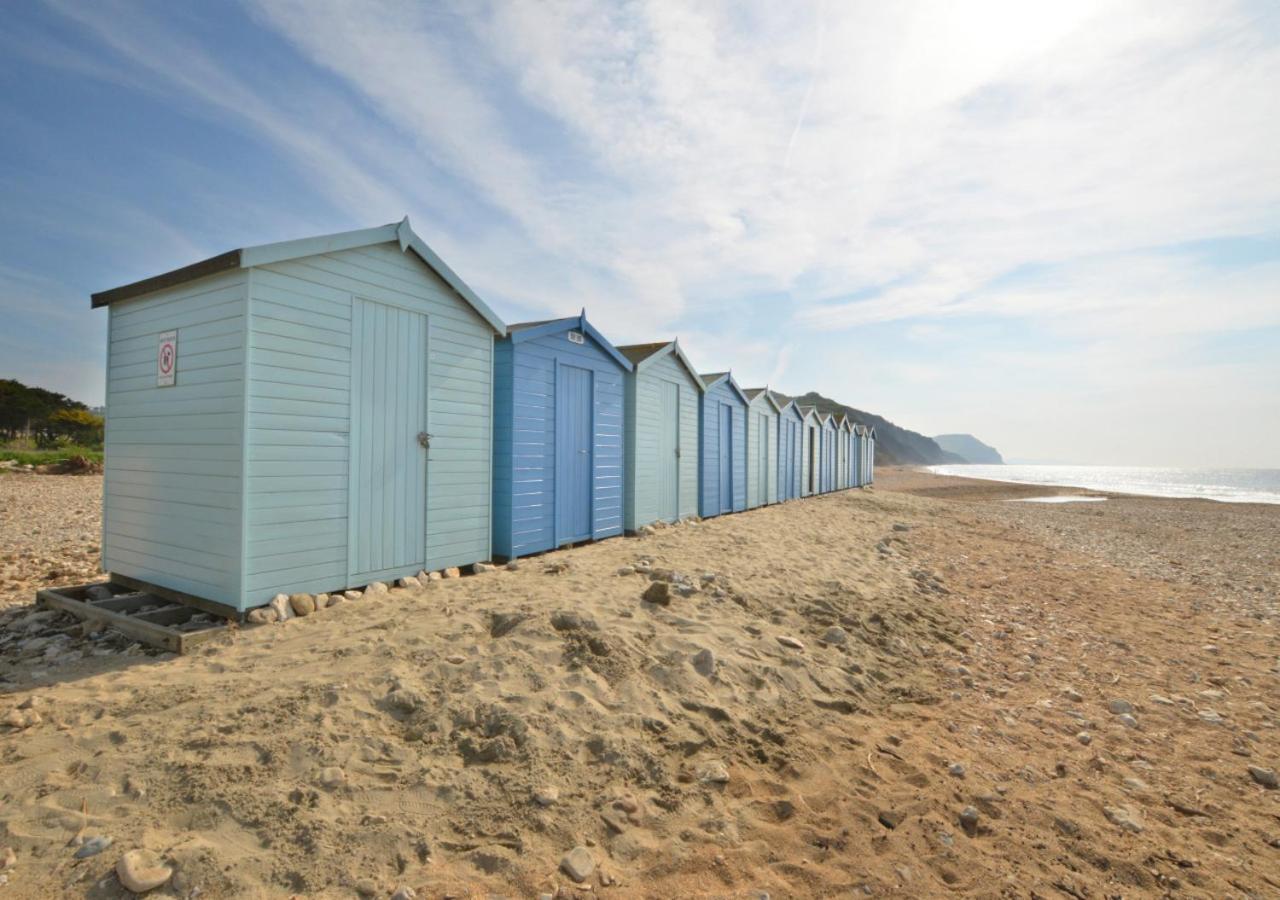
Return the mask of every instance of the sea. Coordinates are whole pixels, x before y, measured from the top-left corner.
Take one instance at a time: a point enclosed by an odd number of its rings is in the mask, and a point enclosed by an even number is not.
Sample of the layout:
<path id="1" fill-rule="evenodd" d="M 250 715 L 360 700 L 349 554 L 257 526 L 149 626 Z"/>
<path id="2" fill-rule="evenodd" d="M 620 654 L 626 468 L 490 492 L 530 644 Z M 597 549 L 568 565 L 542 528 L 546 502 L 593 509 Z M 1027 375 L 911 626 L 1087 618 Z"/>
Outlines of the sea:
<path id="1" fill-rule="evenodd" d="M 1062 485 L 1107 492 L 1176 498 L 1201 498 L 1224 502 L 1280 504 L 1280 469 L 1197 468 L 1063 465 L 936 465 L 928 468 L 936 474 L 1025 484 Z"/>

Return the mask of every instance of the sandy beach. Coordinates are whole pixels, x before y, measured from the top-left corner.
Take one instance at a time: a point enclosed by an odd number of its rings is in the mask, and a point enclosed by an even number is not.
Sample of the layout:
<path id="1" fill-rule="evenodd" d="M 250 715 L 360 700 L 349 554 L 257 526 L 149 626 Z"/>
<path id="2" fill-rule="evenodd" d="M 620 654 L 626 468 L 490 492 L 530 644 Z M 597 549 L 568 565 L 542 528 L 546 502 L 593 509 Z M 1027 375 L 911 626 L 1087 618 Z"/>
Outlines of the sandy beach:
<path id="1" fill-rule="evenodd" d="M 352 600 L 285 623 L 246 628 L 185 658 L 157 653 L 30 606 L 36 587 L 85 580 L 95 569 L 101 478 L 0 474 L 0 854 L 0 897 L 126 897 L 115 867 L 127 850 L 148 849 L 172 874 L 150 897 L 644 897 L 1264 897 L 1280 895 L 1280 507 L 1113 496 L 1102 502 L 1048 505 L 1007 500 L 1081 491 L 998 484 L 880 468 L 875 489 L 839 493 L 526 559 L 517 567 Z"/>

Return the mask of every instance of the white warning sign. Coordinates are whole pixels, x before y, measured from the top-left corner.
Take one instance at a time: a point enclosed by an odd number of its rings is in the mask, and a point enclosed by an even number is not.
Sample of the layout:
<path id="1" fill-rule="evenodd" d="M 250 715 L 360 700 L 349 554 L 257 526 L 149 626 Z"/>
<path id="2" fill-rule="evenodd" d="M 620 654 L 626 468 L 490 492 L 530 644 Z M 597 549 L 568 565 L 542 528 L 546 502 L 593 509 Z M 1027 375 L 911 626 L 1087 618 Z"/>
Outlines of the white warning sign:
<path id="1" fill-rule="evenodd" d="M 160 333 L 158 340 L 157 359 L 157 386 L 173 386 L 175 382 L 177 355 L 177 330 Z"/>

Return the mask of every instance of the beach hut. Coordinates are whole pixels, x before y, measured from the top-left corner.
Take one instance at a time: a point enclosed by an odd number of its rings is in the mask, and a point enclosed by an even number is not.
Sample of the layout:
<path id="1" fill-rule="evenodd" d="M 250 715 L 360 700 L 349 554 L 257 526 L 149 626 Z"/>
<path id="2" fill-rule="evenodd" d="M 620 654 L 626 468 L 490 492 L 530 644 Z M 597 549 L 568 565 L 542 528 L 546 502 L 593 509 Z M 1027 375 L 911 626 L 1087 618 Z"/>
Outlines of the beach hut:
<path id="1" fill-rule="evenodd" d="M 700 426 L 701 492 L 700 514 L 703 518 L 744 510 L 747 502 L 746 481 L 746 420 L 749 401 L 729 372 L 700 375 L 705 388 L 702 400 Z"/>
<path id="2" fill-rule="evenodd" d="M 487 560 L 491 557 L 493 340 L 507 332 L 500 318 L 414 233 L 406 219 L 398 224 L 236 250 L 93 296 L 92 306 L 108 308 L 107 411 L 103 519 L 103 565 L 115 582 L 230 614 L 261 605 L 278 593 L 334 591 L 419 572 Z"/>
<path id="3" fill-rule="evenodd" d="M 775 402 L 779 404 L 778 421 L 778 439 L 777 456 L 778 462 L 777 491 L 779 501 L 796 499 L 801 496 L 803 447 L 802 434 L 804 417 L 794 400 L 775 394 Z"/>
<path id="4" fill-rule="evenodd" d="M 874 483 L 875 467 L 876 430 L 873 426 L 869 431 L 867 442 L 867 473 L 866 484 L 870 484 Z"/>
<path id="5" fill-rule="evenodd" d="M 801 478 L 800 497 L 807 497 L 820 492 L 819 475 L 821 467 L 820 453 L 821 420 L 816 408 L 812 406 L 803 406 L 799 408 L 802 415 Z"/>
<path id="6" fill-rule="evenodd" d="M 672 522 L 699 515 L 699 420 L 704 384 L 676 341 L 623 346 L 616 348 L 633 364 L 634 370 L 626 375 L 626 404 L 624 484 L 624 526 L 629 533 L 656 521 Z"/>
<path id="7" fill-rule="evenodd" d="M 838 430 L 835 418 L 831 413 L 821 414 L 821 433 L 820 437 L 821 455 L 821 471 L 819 488 L 822 493 L 833 492 L 836 488 L 836 474 L 837 444 Z"/>
<path id="8" fill-rule="evenodd" d="M 778 502 L 777 463 L 778 428 L 780 406 L 767 388 L 754 388 L 743 391 L 749 401 L 747 417 L 747 509 Z"/>
<path id="9" fill-rule="evenodd" d="M 852 454 L 852 422 L 847 415 L 842 415 L 838 421 L 837 454 L 837 489 L 846 490 L 852 486 L 851 474 Z"/>
<path id="10" fill-rule="evenodd" d="M 493 552 L 497 558 L 510 559 L 589 539 L 595 540 L 622 534 L 624 521 L 624 386 L 633 364 L 591 325 L 584 313 L 574 317 L 512 325 L 508 336 L 496 342 L 494 367 Z"/>

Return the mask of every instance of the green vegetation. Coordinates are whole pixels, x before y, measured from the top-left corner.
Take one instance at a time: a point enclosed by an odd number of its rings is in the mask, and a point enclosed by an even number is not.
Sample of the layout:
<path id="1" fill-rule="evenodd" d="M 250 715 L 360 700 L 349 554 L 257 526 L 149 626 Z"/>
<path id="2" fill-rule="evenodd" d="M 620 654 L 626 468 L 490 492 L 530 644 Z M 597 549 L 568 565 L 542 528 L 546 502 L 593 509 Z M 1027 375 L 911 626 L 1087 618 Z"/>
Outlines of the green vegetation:
<path id="1" fill-rule="evenodd" d="M 95 414 L 86 406 L 63 395 L 37 387 L 31 387 L 11 379 L 0 379 L 0 461 L 12 460 L 21 465 L 41 466 L 70 463 L 72 469 L 83 470 L 86 464 L 102 464 L 104 419 Z"/>

